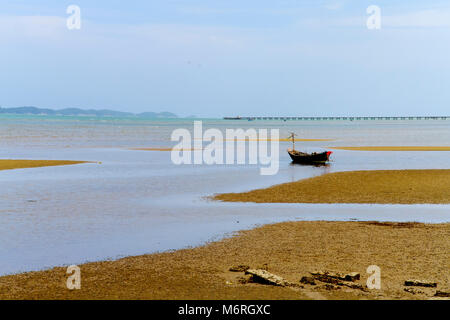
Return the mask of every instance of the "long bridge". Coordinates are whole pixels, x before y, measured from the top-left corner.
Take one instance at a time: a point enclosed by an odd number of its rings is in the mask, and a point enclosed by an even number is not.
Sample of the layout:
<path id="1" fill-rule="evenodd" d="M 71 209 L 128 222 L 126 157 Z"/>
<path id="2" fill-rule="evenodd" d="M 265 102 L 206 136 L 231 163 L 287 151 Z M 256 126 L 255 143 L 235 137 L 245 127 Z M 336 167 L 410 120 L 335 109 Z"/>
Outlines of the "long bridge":
<path id="1" fill-rule="evenodd" d="M 399 117 L 400 116 L 392 117 L 394 116 L 388 117 L 269 117 L 271 116 L 265 117 L 241 117 L 224 117 L 223 120 L 246 120 L 250 121 L 257 120 L 275 120 L 286 121 L 290 120 L 301 121 L 318 121 L 341 120 L 353 121 L 364 120 L 450 120 L 450 116 L 413 116 L 403 117 L 405 116 Z"/>

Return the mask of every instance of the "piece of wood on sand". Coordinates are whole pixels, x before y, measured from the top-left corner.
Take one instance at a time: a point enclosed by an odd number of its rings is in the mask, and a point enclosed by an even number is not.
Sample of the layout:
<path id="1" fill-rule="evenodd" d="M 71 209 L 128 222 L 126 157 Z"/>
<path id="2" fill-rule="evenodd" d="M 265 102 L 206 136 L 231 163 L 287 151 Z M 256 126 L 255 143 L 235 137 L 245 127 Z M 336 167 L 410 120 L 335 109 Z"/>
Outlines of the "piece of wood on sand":
<path id="1" fill-rule="evenodd" d="M 339 286 L 343 286 L 364 291 L 367 289 L 362 285 L 353 281 L 360 280 L 360 274 L 355 272 L 347 274 L 342 274 L 325 271 L 315 271 L 311 273 L 316 280 L 326 283 L 334 284 Z"/>
<path id="2" fill-rule="evenodd" d="M 278 286 L 288 286 L 293 285 L 288 281 L 286 280 L 281 277 L 262 269 L 249 269 L 245 271 L 245 274 L 250 274 L 253 278 L 253 282 L 257 282 L 260 283 L 273 285 Z"/>
<path id="3" fill-rule="evenodd" d="M 435 288 L 437 287 L 437 283 L 436 282 L 421 280 L 406 280 L 404 284 L 406 286 L 410 286 L 427 287 L 431 287 Z"/>
<path id="4" fill-rule="evenodd" d="M 434 296 L 437 297 L 450 297 L 450 292 L 448 292 L 437 290 Z"/>
<path id="5" fill-rule="evenodd" d="M 360 280 L 360 274 L 356 272 L 349 273 L 347 274 L 343 274 L 326 271 L 315 271 L 310 273 L 318 280 L 324 282 L 333 283 L 338 281 L 339 280 L 344 281 L 348 281 L 353 282 L 357 280 Z"/>

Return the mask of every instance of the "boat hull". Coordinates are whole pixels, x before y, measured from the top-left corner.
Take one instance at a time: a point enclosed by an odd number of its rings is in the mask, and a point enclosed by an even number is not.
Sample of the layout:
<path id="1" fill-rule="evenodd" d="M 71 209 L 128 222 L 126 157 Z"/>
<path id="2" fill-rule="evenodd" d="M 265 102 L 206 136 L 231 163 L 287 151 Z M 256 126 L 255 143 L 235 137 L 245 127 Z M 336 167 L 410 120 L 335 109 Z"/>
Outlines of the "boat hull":
<path id="1" fill-rule="evenodd" d="M 294 163 L 309 164 L 321 164 L 325 163 L 329 161 L 329 158 L 332 152 L 331 151 L 327 151 L 322 153 L 311 153 L 313 154 L 304 153 L 296 151 L 288 150 L 288 152 L 291 158 Z"/>

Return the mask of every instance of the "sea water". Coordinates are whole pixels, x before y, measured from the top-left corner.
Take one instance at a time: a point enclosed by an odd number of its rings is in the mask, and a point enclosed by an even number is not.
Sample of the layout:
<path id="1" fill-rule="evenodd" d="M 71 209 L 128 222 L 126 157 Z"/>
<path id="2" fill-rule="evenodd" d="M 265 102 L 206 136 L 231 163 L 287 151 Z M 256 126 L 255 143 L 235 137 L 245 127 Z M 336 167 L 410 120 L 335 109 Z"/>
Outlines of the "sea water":
<path id="1" fill-rule="evenodd" d="M 196 246 L 211 240 L 219 239 L 236 231 L 267 223 L 302 220 L 358 220 L 413 221 L 436 223 L 450 221 L 450 205 L 374 205 L 342 204 L 268 204 L 224 203 L 208 200 L 215 193 L 245 191 L 337 171 L 388 169 L 450 169 L 450 152 L 375 152 L 334 150 L 331 165 L 324 167 L 292 165 L 285 150 L 292 145 L 288 142 L 280 142 L 280 170 L 275 176 L 260 176 L 258 165 L 173 165 L 168 151 L 139 151 L 132 148 L 171 148 L 175 143 L 170 140 L 172 131 L 179 128 L 193 129 L 193 119 L 161 119 L 25 116 L 0 115 L 0 159 L 30 159 L 81 160 L 94 162 L 77 165 L 0 171 L 0 275 L 80 263 Z M 215 128 L 223 131 L 228 128 L 280 129 L 280 137 L 285 138 L 292 132 L 305 139 L 333 139 L 329 141 L 296 142 L 296 148 L 310 152 L 325 150 L 333 146 L 450 146 L 450 120 L 358 121 L 331 120 L 327 121 L 257 121 L 202 119 L 204 129 Z"/>

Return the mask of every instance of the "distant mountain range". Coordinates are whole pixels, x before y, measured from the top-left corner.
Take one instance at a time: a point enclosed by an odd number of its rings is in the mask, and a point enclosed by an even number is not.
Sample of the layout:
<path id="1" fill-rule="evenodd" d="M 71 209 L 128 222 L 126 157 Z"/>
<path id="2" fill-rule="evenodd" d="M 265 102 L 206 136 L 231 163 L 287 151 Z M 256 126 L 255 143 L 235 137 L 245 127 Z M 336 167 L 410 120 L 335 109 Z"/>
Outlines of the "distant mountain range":
<path id="1" fill-rule="evenodd" d="M 153 112 L 133 113 L 116 111 L 104 109 L 105 110 L 95 110 L 93 109 L 85 110 L 77 108 L 69 108 L 58 110 L 34 107 L 30 106 L 25 107 L 5 108 L 0 108 L 0 114 L 11 114 L 34 115 L 43 115 L 66 116 L 86 116 L 109 117 L 131 117 L 154 118 L 178 118 L 178 116 L 172 113 L 168 112 L 159 112 L 161 113 Z"/>

